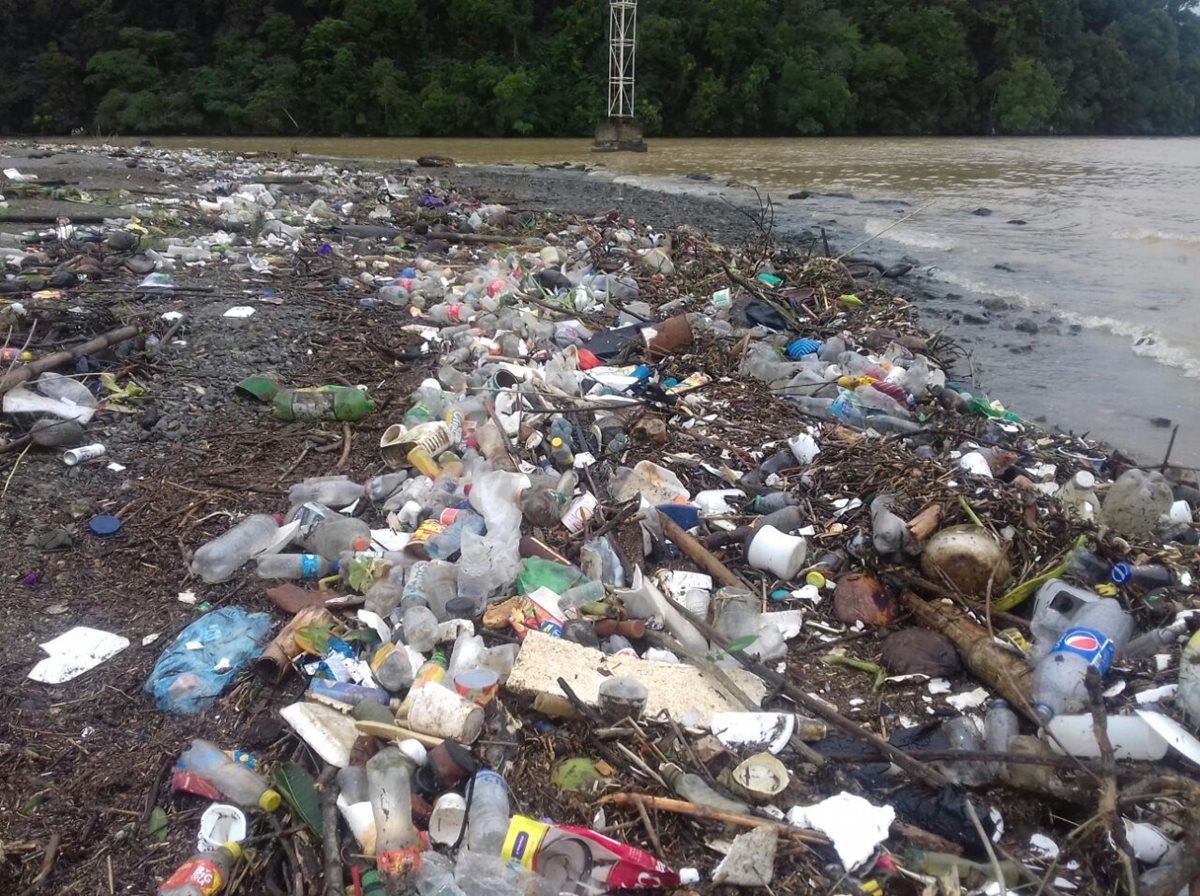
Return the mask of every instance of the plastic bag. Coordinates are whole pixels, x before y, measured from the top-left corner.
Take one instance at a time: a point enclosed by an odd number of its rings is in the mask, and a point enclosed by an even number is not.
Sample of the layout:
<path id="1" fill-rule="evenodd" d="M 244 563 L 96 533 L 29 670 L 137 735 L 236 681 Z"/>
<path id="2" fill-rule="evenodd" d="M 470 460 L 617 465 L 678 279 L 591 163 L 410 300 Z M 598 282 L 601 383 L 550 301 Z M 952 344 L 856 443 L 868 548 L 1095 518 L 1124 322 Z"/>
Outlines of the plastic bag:
<path id="1" fill-rule="evenodd" d="M 242 668 L 258 657 L 271 625 L 271 617 L 265 613 L 247 613 L 238 607 L 227 607 L 206 614 L 186 627 L 160 657 L 146 682 L 145 691 L 154 695 L 156 704 L 161 710 L 183 714 L 195 714 L 209 708 Z"/>

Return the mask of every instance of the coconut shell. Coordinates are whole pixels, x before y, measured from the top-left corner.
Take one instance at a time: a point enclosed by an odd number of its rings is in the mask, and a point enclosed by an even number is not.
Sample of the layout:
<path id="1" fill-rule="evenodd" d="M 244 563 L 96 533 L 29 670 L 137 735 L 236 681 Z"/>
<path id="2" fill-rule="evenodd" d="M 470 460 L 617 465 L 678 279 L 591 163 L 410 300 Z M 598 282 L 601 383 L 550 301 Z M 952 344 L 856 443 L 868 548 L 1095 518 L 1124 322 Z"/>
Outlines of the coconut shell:
<path id="1" fill-rule="evenodd" d="M 1011 577 L 1011 567 L 1004 548 L 988 531 L 973 525 L 960 525 L 941 530 L 928 540 L 921 558 L 921 566 L 926 576 L 939 584 L 947 579 L 963 594 L 982 597 L 987 593 L 989 578 L 995 594 Z"/>
<path id="2" fill-rule="evenodd" d="M 861 623 L 875 627 L 893 624 L 899 616 L 899 607 L 894 596 L 878 578 L 864 573 L 853 573 L 838 578 L 834 595 L 834 613 L 839 620 L 847 624 Z"/>
<path id="3" fill-rule="evenodd" d="M 882 643 L 882 662 L 889 672 L 896 675 L 921 674 L 937 677 L 947 677 L 955 675 L 961 670 L 961 664 L 953 642 L 943 634 L 924 628 L 909 628 L 891 634 Z"/>

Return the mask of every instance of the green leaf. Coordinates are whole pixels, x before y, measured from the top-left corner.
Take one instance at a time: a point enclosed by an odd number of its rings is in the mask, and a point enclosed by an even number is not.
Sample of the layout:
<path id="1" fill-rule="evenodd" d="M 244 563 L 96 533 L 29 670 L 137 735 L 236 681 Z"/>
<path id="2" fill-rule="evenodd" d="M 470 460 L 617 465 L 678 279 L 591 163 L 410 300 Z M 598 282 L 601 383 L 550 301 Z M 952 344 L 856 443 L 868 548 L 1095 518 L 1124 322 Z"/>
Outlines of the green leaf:
<path id="1" fill-rule="evenodd" d="M 316 790 L 315 780 L 310 773 L 301 766 L 292 762 L 284 762 L 275 767 L 272 777 L 272 781 L 276 789 L 292 811 L 315 835 L 321 836 L 323 832 L 323 822 L 319 797 Z"/>
<path id="2" fill-rule="evenodd" d="M 146 822 L 146 833 L 158 842 L 164 842 L 168 836 L 168 819 L 164 810 L 160 807 L 155 807 Z"/>
<path id="3" fill-rule="evenodd" d="M 725 648 L 726 652 L 730 654 L 736 653 L 744 650 L 755 642 L 759 636 L 755 634 L 741 637 L 728 644 Z"/>
<path id="4" fill-rule="evenodd" d="M 373 629 L 366 628 L 351 630 L 340 636 L 340 640 L 348 643 L 359 642 L 370 643 L 379 640 L 378 633 Z"/>

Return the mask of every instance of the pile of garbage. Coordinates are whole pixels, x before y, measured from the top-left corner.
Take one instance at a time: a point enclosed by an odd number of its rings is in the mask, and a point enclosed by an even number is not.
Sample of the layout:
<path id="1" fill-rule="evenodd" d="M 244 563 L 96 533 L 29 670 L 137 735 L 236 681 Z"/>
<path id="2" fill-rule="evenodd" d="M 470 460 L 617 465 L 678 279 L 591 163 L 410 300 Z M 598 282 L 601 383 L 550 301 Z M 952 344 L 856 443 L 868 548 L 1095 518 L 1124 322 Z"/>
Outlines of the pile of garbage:
<path id="1" fill-rule="evenodd" d="M 906 302 L 840 261 L 764 244 L 731 251 L 687 227 L 665 234 L 619 218 L 519 221 L 505 205 L 473 203 L 440 182 L 359 171 L 335 175 L 339 193 L 288 211 L 259 169 L 236 167 L 199 187 L 189 210 L 256 233 L 254 248 L 223 256 L 227 232 L 141 252 L 158 265 L 275 266 L 288 250 L 336 281 L 344 302 L 388 334 L 375 348 L 396 369 L 424 375 L 404 406 L 383 406 L 354 384 L 293 388 L 268 370 L 229 384 L 231 395 L 279 421 L 354 428 L 378 441 L 378 458 L 360 471 L 302 480 L 191 553 L 189 589 L 216 596 L 224 582 L 259 583 L 269 605 L 242 600 L 199 615 L 163 651 L 144 688 L 163 712 L 203 715 L 249 685 L 275 696 L 299 752 L 255 757 L 203 738 L 181 745 L 172 788 L 205 801 L 197 852 L 159 892 L 255 891 L 283 827 L 322 851 L 322 869 L 291 868 L 310 893 L 323 873 L 326 893 L 551 894 L 734 886 L 792 892 L 1181 892 L 1195 878 L 1200 659 L 1192 580 L 1200 490 L 1020 419 L 954 372 L 955 346 L 920 331 Z M 47 371 L 5 394 L 4 412 L 86 422 L 90 401 Z M 313 176 L 297 164 L 281 178 Z"/>

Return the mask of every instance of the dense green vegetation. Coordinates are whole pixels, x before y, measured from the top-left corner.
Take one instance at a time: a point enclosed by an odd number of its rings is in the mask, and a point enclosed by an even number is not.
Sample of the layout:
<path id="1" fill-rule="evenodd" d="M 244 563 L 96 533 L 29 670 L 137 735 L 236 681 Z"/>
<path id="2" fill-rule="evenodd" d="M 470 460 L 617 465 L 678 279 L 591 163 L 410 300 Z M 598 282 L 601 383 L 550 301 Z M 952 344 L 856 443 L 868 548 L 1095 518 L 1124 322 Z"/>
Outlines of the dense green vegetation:
<path id="1" fill-rule="evenodd" d="M 100 134 L 463 135 L 588 135 L 605 107 L 607 0 L 94 0 L 0 0 L 0 132 L 62 135 L 81 127 Z M 638 110 L 651 135 L 989 134 L 1091 133 L 1200 134 L 1200 0 L 640 0 L 638 36 Z"/>

